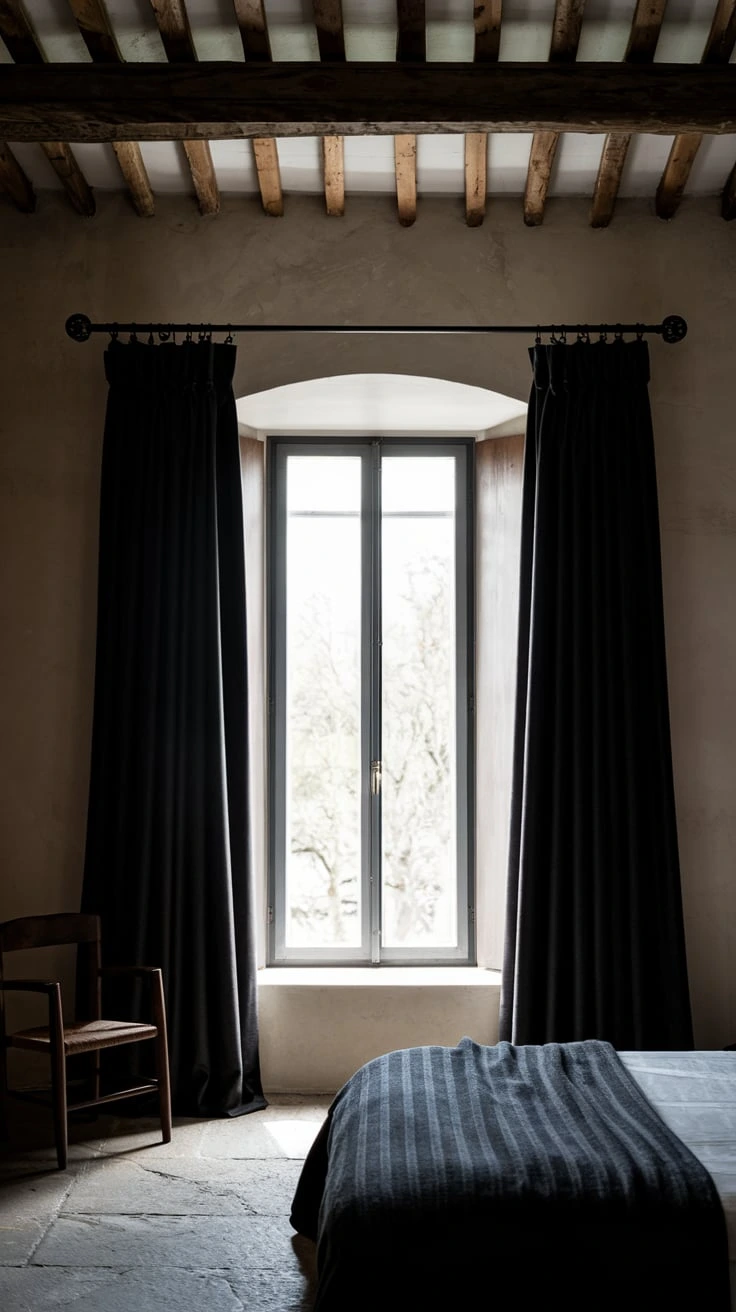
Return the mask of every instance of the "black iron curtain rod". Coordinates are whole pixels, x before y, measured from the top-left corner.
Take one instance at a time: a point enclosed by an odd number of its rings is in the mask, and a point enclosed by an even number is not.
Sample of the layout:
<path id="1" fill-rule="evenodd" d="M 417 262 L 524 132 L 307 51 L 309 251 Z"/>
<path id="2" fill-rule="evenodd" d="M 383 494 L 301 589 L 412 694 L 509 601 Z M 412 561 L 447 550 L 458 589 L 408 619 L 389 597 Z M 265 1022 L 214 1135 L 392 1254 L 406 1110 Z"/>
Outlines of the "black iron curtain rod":
<path id="1" fill-rule="evenodd" d="M 666 343 L 680 342 L 687 333 L 687 323 L 681 316 L 669 315 L 659 324 L 598 324 L 430 326 L 420 325 L 395 326 L 391 325 L 369 326 L 345 325 L 265 324 L 128 323 L 92 323 L 85 314 L 73 314 L 66 320 L 66 332 L 75 341 L 84 342 L 94 333 L 107 333 L 114 336 L 124 333 L 158 334 L 164 340 L 177 333 L 207 339 L 214 333 L 226 333 L 230 338 L 234 333 L 251 332 L 337 333 L 376 334 L 462 334 L 517 333 L 534 334 L 538 339 L 543 334 L 562 339 L 568 334 L 586 338 L 592 335 L 621 337 L 624 333 L 661 335 Z"/>

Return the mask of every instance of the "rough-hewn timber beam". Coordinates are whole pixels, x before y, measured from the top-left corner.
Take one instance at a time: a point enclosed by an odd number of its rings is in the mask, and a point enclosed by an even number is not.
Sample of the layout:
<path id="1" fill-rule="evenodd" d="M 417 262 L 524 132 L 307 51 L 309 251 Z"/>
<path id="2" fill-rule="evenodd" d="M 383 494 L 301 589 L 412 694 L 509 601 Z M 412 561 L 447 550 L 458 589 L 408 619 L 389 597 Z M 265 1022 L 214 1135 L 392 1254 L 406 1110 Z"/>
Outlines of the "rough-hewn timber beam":
<path id="1" fill-rule="evenodd" d="M 559 133 L 537 130 L 534 135 L 531 148 L 523 206 L 524 222 L 529 226 L 536 226 L 542 223 L 554 163 L 559 142 Z M 556 0 L 549 59 L 553 63 L 569 64 L 575 61 L 579 42 L 585 0 Z"/>
<path id="2" fill-rule="evenodd" d="M 466 223 L 472 227 L 479 226 L 483 221 L 486 205 L 487 181 L 488 133 L 466 133 L 464 154 Z M 474 25 L 474 58 L 476 62 L 496 62 L 499 56 L 502 9 L 502 0 L 477 0 L 473 7 Z"/>
<path id="3" fill-rule="evenodd" d="M 702 141 L 696 133 L 679 134 L 672 145 L 665 169 L 656 192 L 655 208 L 658 218 L 671 219 L 677 211 L 688 181 L 692 167 Z M 718 0 L 701 62 L 705 66 L 711 67 L 728 64 L 736 42 L 736 0 Z"/>
<path id="4" fill-rule="evenodd" d="M 151 0 L 152 6 L 161 38 L 167 57 L 171 63 L 187 65 L 197 60 L 197 54 L 193 39 L 186 6 L 183 0 Z M 208 142 L 200 139 L 191 140 L 187 137 L 183 142 L 183 149 L 186 156 L 199 209 L 202 215 L 218 214 L 220 207 L 220 196 L 214 167 Z"/>
<path id="5" fill-rule="evenodd" d="M 591 207 L 591 226 L 598 228 L 607 226 L 611 221 L 631 140 L 631 134 L 609 134 L 604 144 Z M 651 63 L 654 56 L 668 0 L 638 0 L 625 57 L 627 62 L 641 64 Z"/>
<path id="6" fill-rule="evenodd" d="M 69 4 L 91 57 L 97 63 L 118 63 L 123 62 L 103 0 L 69 0 Z M 128 187 L 133 205 L 137 213 L 144 218 L 153 216 L 155 209 L 154 197 L 140 147 L 135 142 L 116 142 L 111 144 L 123 177 Z"/>
<path id="7" fill-rule="evenodd" d="M 22 212 L 29 213 L 34 212 L 36 201 L 32 186 L 29 180 L 12 152 L 6 143 L 0 142 L 0 195 L 6 195 Z"/>
<path id="8" fill-rule="evenodd" d="M 736 133 L 736 65 L 711 66 L 674 64 L 630 65 L 619 63 L 524 64 L 502 63 L 231 63 L 216 61 L 185 65 L 142 63 L 121 65 L 63 64 L 0 66 L 0 140 L 33 141 L 63 138 L 71 141 L 158 140 L 316 135 L 347 135 L 505 131 L 641 132 L 670 135 L 680 132 Z"/>
<path id="9" fill-rule="evenodd" d="M 344 142 L 342 137 L 329 135 L 322 138 L 322 155 L 326 213 L 333 217 L 343 217 L 345 209 L 345 185 Z M 313 10 L 321 60 L 327 61 L 344 61 L 346 57 L 342 8 L 342 0 L 313 0 Z"/>

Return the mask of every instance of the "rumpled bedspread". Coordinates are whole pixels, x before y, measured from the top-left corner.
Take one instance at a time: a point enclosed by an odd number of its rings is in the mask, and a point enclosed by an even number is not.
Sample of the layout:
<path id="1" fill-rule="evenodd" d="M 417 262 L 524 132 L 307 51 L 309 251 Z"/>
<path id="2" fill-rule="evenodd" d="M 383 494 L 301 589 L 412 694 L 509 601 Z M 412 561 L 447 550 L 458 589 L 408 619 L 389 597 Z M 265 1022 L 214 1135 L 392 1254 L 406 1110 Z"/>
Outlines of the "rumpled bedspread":
<path id="1" fill-rule="evenodd" d="M 659 1117 L 609 1044 L 597 1040 L 564 1044 L 482 1046 L 465 1037 L 455 1048 L 432 1046 L 395 1051 L 366 1064 L 340 1089 L 306 1160 L 293 1201 L 291 1223 L 297 1231 L 316 1240 L 319 1281 L 315 1312 L 399 1312 L 470 1308 L 495 1312 L 562 1308 L 576 1312 L 726 1312 L 730 1306 L 726 1231 L 721 1203 L 708 1171 Z"/>

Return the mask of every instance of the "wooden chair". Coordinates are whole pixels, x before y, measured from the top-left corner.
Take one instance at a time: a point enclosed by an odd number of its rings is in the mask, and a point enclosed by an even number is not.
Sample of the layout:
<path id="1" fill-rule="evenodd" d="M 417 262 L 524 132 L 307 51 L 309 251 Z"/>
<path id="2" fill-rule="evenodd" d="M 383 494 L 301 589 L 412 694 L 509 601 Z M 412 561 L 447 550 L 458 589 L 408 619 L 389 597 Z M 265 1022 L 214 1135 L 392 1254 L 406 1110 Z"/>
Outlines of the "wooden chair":
<path id="1" fill-rule="evenodd" d="M 7 1048 L 49 1053 L 51 1064 L 51 1090 L 58 1169 L 66 1168 L 68 1145 L 68 1112 L 158 1090 L 163 1143 L 171 1141 L 171 1108 L 165 1007 L 161 969 L 152 967 L 101 967 L 100 920 L 95 914 L 58 914 L 45 916 L 26 917 L 0 923 L 0 1095 L 2 1099 L 0 1128 L 5 1132 L 7 1096 L 39 1101 L 38 1093 L 7 1088 Z M 154 1041 L 156 1076 L 132 1087 L 101 1095 L 99 1056 L 95 1056 L 91 1082 L 92 1096 L 69 1105 L 67 1098 L 67 1057 L 98 1052 L 105 1048 L 148 1040 Z M 3 955 L 13 951 L 76 944 L 86 980 L 86 1019 L 64 1024 L 60 983 L 41 979 L 9 979 L 4 976 Z M 103 1019 L 101 1013 L 101 977 L 117 973 L 140 977 L 149 982 L 153 1023 Z M 4 999 L 9 991 L 45 993 L 48 1001 L 48 1025 L 6 1034 Z"/>

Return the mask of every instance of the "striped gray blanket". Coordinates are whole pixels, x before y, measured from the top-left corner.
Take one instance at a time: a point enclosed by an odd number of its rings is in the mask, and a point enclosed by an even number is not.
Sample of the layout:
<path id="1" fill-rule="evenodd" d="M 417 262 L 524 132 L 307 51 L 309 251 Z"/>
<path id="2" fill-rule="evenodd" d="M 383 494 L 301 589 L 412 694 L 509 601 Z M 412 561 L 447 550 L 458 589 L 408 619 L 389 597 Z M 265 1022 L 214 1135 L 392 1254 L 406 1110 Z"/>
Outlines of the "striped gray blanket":
<path id="1" fill-rule="evenodd" d="M 597 1041 L 537 1046 L 481 1046 L 466 1038 L 456 1047 L 419 1047 L 393 1052 L 368 1063 L 339 1091 L 304 1165 L 291 1208 L 294 1229 L 316 1240 L 319 1281 L 315 1312 L 399 1311 L 475 1307 L 494 1311 L 564 1307 L 571 1312 L 728 1312 L 730 1305 L 726 1232 L 721 1204 L 708 1172 L 660 1119 L 610 1045 Z"/>

